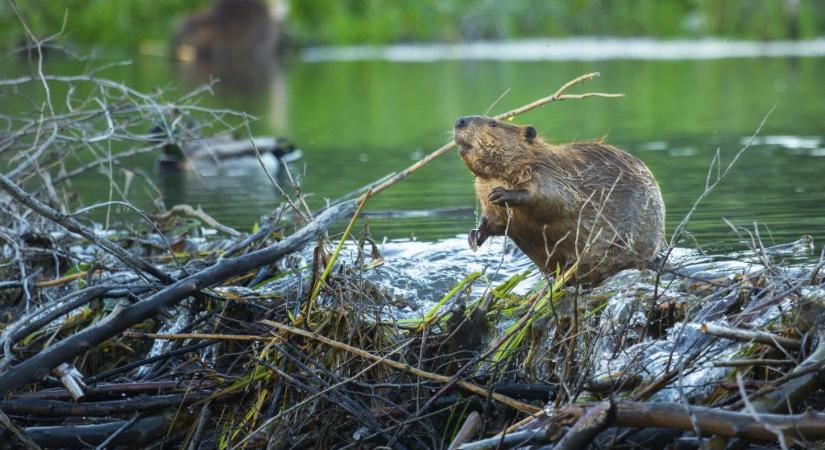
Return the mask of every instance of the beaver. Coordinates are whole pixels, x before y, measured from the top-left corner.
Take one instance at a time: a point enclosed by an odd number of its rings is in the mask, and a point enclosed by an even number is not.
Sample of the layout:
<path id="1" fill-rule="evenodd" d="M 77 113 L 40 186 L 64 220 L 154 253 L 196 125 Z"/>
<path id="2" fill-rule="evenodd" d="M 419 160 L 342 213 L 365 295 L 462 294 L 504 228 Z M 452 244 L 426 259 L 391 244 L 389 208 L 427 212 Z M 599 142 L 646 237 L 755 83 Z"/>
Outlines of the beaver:
<path id="1" fill-rule="evenodd" d="M 640 159 L 615 147 L 599 142 L 578 142 L 556 145 L 544 141 L 533 126 L 519 126 L 480 115 L 457 118 L 454 129 L 455 141 L 460 147 L 459 154 L 475 177 L 475 192 L 481 204 L 481 218 L 477 228 L 470 231 L 468 241 L 474 251 L 490 236 L 507 235 L 544 273 L 552 273 L 578 261 L 577 281 L 595 284 L 621 269 L 646 267 L 664 245 L 665 206 L 655 177 Z"/>
<path id="2" fill-rule="evenodd" d="M 233 61 L 263 60 L 272 58 L 275 54 L 279 36 L 278 24 L 271 18 L 265 2 L 258 0 L 216 0 L 211 9 L 191 15 L 176 29 L 170 46 L 175 57 L 182 60 L 218 61 L 222 62 Z"/>

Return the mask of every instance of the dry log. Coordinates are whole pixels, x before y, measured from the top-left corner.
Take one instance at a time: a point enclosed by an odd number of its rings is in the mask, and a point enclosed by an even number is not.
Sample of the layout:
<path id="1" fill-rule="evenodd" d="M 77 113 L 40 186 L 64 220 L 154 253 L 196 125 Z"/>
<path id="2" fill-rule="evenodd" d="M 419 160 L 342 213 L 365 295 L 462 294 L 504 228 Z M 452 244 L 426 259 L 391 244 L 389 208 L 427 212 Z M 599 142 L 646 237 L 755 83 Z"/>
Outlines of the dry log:
<path id="1" fill-rule="evenodd" d="M 215 286 L 231 277 L 245 273 L 258 267 L 273 263 L 282 256 L 294 252 L 319 235 L 336 220 L 354 210 L 355 201 L 348 201 L 326 211 L 287 238 L 269 247 L 237 257 L 223 260 L 208 268 L 182 279 L 152 295 L 67 338 L 0 374 L 0 397 L 15 388 L 44 378 L 52 368 L 82 353 L 128 328 L 151 317 L 160 311 L 208 287 Z"/>

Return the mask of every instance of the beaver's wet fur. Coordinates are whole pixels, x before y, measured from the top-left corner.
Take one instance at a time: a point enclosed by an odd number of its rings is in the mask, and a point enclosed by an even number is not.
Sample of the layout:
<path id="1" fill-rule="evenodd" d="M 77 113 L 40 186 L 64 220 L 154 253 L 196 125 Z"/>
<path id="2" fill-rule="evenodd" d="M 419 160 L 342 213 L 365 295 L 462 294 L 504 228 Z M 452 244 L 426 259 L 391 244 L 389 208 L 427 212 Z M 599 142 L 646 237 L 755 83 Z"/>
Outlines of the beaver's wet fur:
<path id="1" fill-rule="evenodd" d="M 519 126 L 486 117 L 472 116 L 459 118 L 455 125 L 455 141 L 460 147 L 460 155 L 475 177 L 475 188 L 482 212 L 478 228 L 470 231 L 468 239 L 474 250 L 490 236 L 507 235 L 543 272 L 552 273 L 578 261 L 577 279 L 581 282 L 596 283 L 622 269 L 647 267 L 664 244 L 665 207 L 656 179 L 641 160 L 617 148 L 600 142 L 578 142 L 556 145 L 545 142 L 532 126 Z"/>
<path id="2" fill-rule="evenodd" d="M 266 4 L 261 0 L 216 0 L 210 9 L 192 15 L 182 22 L 175 32 L 170 45 L 174 56 L 179 59 L 221 62 L 234 61 L 266 60 L 274 58 L 278 36 L 277 26 L 270 16 Z"/>

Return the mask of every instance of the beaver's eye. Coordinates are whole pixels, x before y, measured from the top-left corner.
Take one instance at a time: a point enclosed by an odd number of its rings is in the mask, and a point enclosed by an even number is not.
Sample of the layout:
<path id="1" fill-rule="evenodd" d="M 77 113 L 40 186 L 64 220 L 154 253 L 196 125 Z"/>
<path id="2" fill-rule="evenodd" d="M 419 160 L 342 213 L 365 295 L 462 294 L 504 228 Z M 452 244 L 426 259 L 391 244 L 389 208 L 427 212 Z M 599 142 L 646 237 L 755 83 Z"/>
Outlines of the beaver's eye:
<path id="1" fill-rule="evenodd" d="M 497 122 L 493 122 L 495 121 L 489 123 L 490 128 L 491 127 L 497 127 Z"/>

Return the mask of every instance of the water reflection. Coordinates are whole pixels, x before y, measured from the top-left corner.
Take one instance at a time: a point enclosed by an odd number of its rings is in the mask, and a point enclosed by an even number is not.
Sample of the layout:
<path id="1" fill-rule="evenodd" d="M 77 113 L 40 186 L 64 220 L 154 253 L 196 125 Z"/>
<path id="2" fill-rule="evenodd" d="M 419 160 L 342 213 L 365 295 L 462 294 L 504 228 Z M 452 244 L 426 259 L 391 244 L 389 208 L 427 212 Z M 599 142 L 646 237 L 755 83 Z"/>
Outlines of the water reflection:
<path id="1" fill-rule="evenodd" d="M 219 220 L 248 231 L 261 216 L 270 212 L 280 204 L 277 188 L 273 186 L 255 158 L 237 158 L 226 164 L 203 164 L 186 171 L 157 171 L 158 185 L 164 194 L 164 199 L 167 206 L 184 203 L 192 205 L 202 205 Z M 289 181 L 277 160 L 268 154 L 262 158 L 268 171 L 281 186 L 289 190 Z M 245 221 L 235 221 L 230 218 L 240 215 L 246 217 Z M 218 212 L 214 207 L 216 200 L 222 204 Z"/>
<path id="2" fill-rule="evenodd" d="M 216 94 L 223 99 L 236 99 L 234 107 L 245 110 L 252 104 L 258 104 L 262 101 L 268 99 L 267 103 L 253 109 L 266 111 L 268 124 L 275 130 L 284 132 L 289 130 L 288 97 L 288 71 L 284 69 L 284 63 L 274 58 L 253 58 L 242 62 L 202 60 L 174 62 L 175 74 L 180 83 L 188 89 L 195 89 L 200 86 L 213 83 Z"/>

